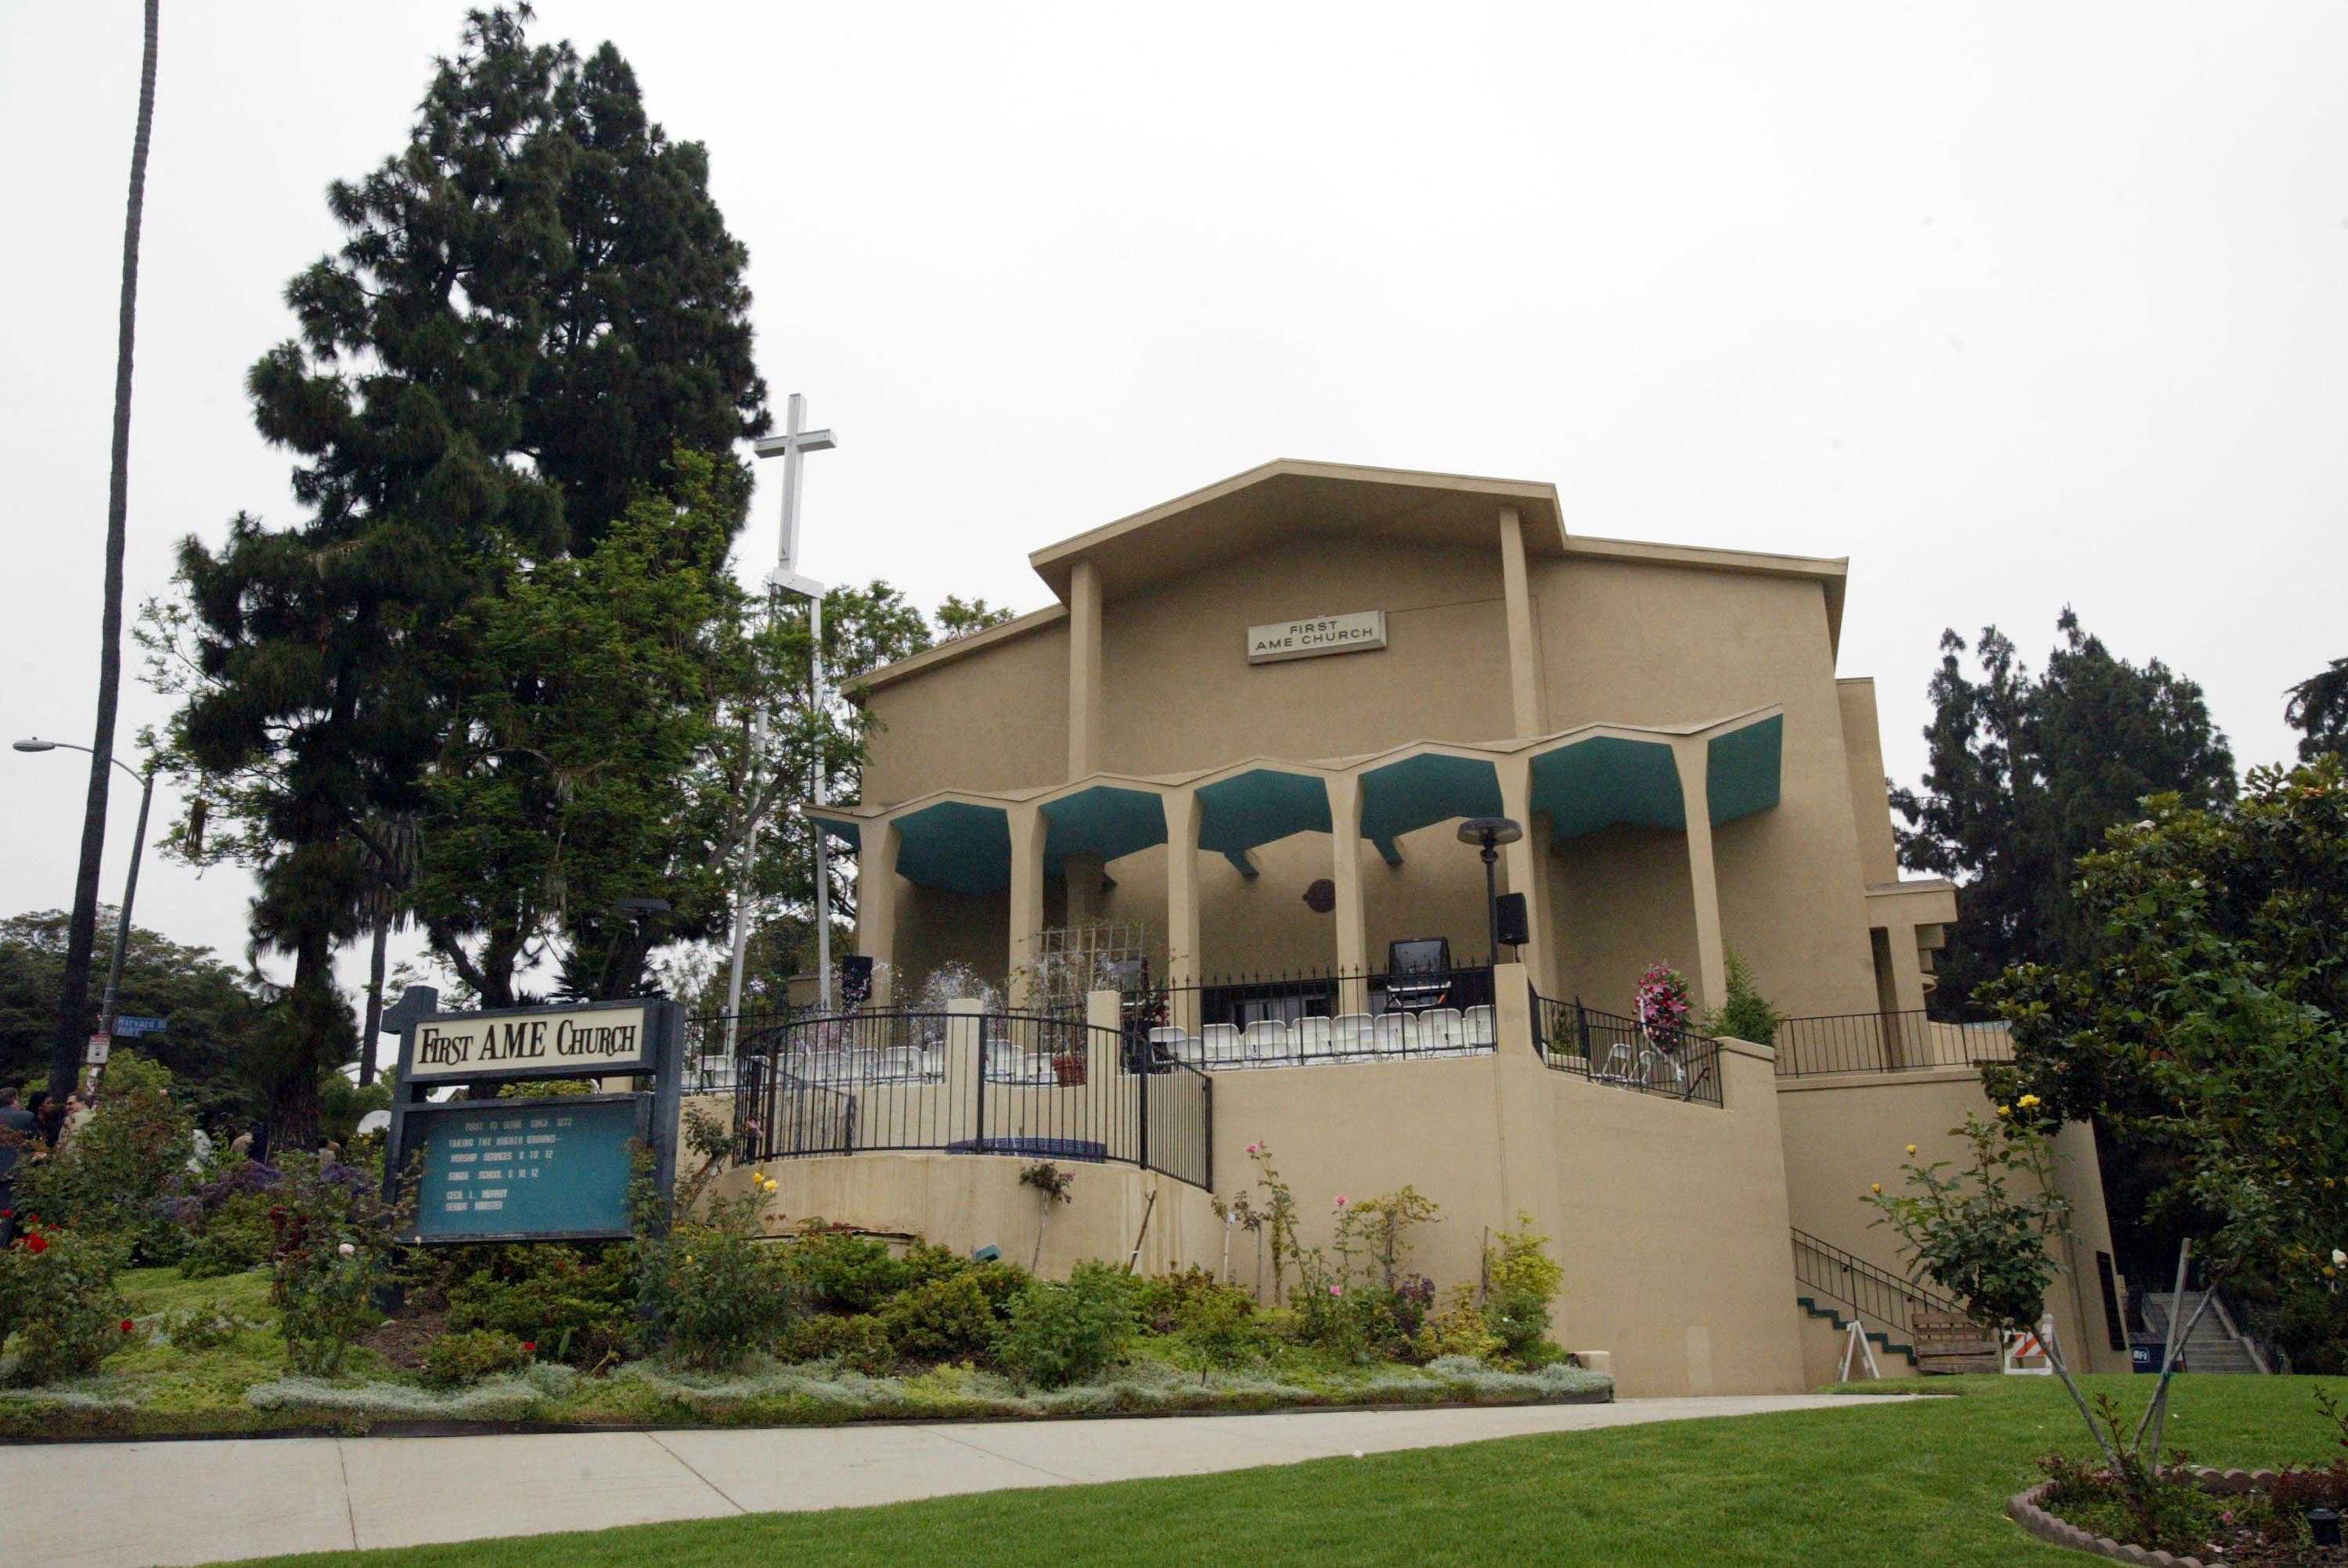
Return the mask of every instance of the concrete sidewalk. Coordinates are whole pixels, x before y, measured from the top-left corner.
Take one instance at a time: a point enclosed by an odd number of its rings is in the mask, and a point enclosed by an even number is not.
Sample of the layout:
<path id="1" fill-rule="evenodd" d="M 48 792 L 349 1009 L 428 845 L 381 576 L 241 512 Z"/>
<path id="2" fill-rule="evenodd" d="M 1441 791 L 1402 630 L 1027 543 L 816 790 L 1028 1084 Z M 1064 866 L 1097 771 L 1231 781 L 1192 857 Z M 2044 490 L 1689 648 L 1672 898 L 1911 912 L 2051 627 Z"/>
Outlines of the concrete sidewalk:
<path id="1" fill-rule="evenodd" d="M 50 1568 L 149 1568 L 292 1553 L 395 1546 L 767 1512 L 864 1505 L 958 1493 L 1226 1471 L 1329 1457 L 1678 1419 L 1908 1402 L 1900 1397 L 1804 1395 L 1640 1399 L 1601 1405 L 839 1428 L 399 1439 L 309 1439 L 30 1446 L 5 1450 L 8 1486 L 0 1492 L 0 1537 Z"/>

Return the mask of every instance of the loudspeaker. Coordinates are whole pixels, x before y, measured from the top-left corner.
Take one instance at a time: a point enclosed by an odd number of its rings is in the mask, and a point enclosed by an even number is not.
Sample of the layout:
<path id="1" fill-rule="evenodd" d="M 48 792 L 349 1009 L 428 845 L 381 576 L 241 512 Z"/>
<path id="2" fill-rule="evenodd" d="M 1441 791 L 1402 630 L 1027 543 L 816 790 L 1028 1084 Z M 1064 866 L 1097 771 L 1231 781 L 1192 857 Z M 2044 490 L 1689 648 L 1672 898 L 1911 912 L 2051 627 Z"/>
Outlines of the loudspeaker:
<path id="1" fill-rule="evenodd" d="M 850 1009 L 861 1007 L 872 995 L 874 977 L 874 959 L 869 956 L 852 955 L 843 957 L 840 961 L 840 990 L 843 1002 Z"/>
<path id="2" fill-rule="evenodd" d="M 1529 943 L 1529 934 L 1527 896 L 1520 892 L 1500 895 L 1496 902 L 1498 938 L 1502 945 L 1515 947 Z"/>

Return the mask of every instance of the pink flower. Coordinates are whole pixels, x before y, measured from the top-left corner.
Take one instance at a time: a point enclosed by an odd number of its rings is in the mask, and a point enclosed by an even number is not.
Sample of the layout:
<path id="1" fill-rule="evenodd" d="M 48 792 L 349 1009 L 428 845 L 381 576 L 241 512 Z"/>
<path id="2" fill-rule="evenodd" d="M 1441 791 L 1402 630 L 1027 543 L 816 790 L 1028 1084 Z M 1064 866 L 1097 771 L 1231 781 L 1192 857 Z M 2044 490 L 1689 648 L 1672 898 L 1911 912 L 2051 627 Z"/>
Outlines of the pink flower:
<path id="1" fill-rule="evenodd" d="M 1247 1145 L 1246 1153 L 1251 1156 L 1258 1154 L 1261 1151 L 1262 1145 L 1259 1143 Z"/>
<path id="2" fill-rule="evenodd" d="M 1344 1194 L 1338 1194 L 1334 1200 L 1334 1207 L 1341 1209 L 1347 1205 L 1348 1198 Z"/>
<path id="3" fill-rule="evenodd" d="M 1329 1293 L 1334 1297 L 1342 1296 L 1342 1286 L 1334 1283 L 1329 1286 Z"/>

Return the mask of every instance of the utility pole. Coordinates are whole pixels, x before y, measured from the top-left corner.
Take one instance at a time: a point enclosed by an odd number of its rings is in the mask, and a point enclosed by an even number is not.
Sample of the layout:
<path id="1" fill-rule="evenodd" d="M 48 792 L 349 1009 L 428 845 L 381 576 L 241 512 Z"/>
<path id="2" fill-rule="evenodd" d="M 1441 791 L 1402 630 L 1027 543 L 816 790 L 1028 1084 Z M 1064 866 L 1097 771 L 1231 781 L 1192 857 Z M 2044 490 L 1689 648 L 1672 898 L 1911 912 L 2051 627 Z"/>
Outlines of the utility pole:
<path id="1" fill-rule="evenodd" d="M 805 398 L 795 392 L 788 399 L 785 430 L 781 436 L 759 439 L 753 447 L 757 457 L 780 456 L 784 459 L 781 522 L 777 568 L 767 579 L 771 603 L 785 592 L 799 595 L 808 600 L 811 654 L 811 702 L 819 733 L 811 794 L 816 804 L 823 804 L 826 785 L 821 741 L 825 727 L 821 608 L 826 586 L 797 574 L 798 508 L 802 454 L 833 448 L 837 443 L 830 429 L 804 430 Z M 760 825 L 755 818 L 748 828 L 736 895 L 727 1006 L 726 1056 L 733 1058 L 737 1040 L 751 877 Z M 828 1011 L 831 1001 L 828 840 L 823 829 L 812 823 L 819 1005 Z M 763 758 L 768 739 L 767 707 L 761 702 L 755 723 L 756 751 Z"/>

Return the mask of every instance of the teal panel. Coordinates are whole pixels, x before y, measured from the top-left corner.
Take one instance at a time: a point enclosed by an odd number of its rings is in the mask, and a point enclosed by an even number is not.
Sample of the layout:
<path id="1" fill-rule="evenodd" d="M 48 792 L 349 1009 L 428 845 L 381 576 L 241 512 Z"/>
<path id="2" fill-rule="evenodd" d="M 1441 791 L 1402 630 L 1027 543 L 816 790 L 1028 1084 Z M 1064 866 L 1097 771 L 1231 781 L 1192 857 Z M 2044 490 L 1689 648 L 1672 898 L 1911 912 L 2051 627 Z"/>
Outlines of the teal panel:
<path id="1" fill-rule="evenodd" d="M 1551 815 L 1553 840 L 1562 840 L 1619 823 L 1677 829 L 1684 827 L 1684 803 L 1672 749 L 1667 743 L 1597 735 L 1535 756 L 1531 764 L 1531 808 Z"/>
<path id="2" fill-rule="evenodd" d="M 1783 716 L 1774 716 L 1710 741 L 1707 749 L 1707 793 L 1711 820 L 1715 825 L 1777 805 L 1779 798 Z"/>
<path id="3" fill-rule="evenodd" d="M 851 848 L 860 850 L 860 825 L 856 819 L 824 816 L 809 811 L 807 815 L 837 840 L 844 843 Z"/>
<path id="4" fill-rule="evenodd" d="M 1046 825 L 1045 858 L 1047 871 L 1059 872 L 1068 854 L 1095 854 L 1107 862 L 1167 841 L 1166 823 L 1162 799 L 1153 793 L 1100 785 L 1051 802 L 1041 808 Z"/>
<path id="5" fill-rule="evenodd" d="M 643 1132 L 639 1096 L 619 1100 L 552 1098 L 459 1102 L 409 1110 L 407 1141 L 421 1158 L 414 1234 L 427 1242 L 487 1237 L 624 1236 L 631 1234 L 628 1198 L 633 1147 Z"/>
<path id="6" fill-rule="evenodd" d="M 1488 760 L 1422 753 L 1363 774 L 1363 835 L 1375 841 L 1390 841 L 1414 830 L 1454 818 L 1502 815 L 1502 804 L 1496 766 Z"/>
<path id="7" fill-rule="evenodd" d="M 901 839 L 896 871 L 919 886 L 968 894 L 984 894 L 1006 889 L 1010 884 L 1010 848 L 1006 813 L 1000 807 L 950 801 L 939 803 L 898 819 Z"/>
<path id="8" fill-rule="evenodd" d="M 1232 856 L 1303 831 L 1330 832 L 1331 821 L 1325 783 L 1317 775 L 1259 769 L 1200 787 L 1197 793 L 1201 811 L 1200 847 Z"/>

